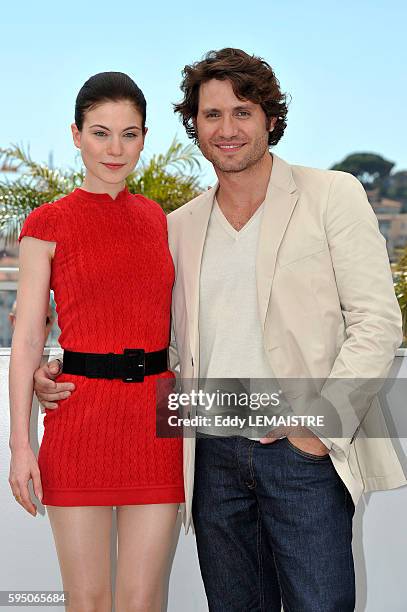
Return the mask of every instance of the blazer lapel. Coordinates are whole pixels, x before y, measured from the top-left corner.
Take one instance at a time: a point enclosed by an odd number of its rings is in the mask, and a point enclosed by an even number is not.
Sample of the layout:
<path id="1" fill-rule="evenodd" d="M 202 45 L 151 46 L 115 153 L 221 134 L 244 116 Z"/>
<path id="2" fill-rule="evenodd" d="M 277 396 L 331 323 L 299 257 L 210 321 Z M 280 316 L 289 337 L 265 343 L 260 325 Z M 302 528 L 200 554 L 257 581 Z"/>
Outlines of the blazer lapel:
<path id="1" fill-rule="evenodd" d="M 186 304 L 189 326 L 189 335 L 192 354 L 197 361 L 198 357 L 197 353 L 199 310 L 199 299 L 200 277 L 201 262 L 208 224 L 211 213 L 215 195 L 218 188 L 218 182 L 213 187 L 204 194 L 202 196 L 189 211 L 190 216 L 188 225 L 185 229 L 187 236 L 185 252 L 185 259 L 183 263 L 183 267 L 185 271 L 185 286 Z"/>
<path id="2" fill-rule="evenodd" d="M 290 166 L 280 158 L 273 154 L 273 164 L 265 201 L 265 205 L 259 239 L 256 263 L 256 274 L 259 314 L 263 329 L 265 325 L 268 307 L 271 296 L 276 260 L 280 244 L 298 199 L 298 192 L 292 174 Z"/>

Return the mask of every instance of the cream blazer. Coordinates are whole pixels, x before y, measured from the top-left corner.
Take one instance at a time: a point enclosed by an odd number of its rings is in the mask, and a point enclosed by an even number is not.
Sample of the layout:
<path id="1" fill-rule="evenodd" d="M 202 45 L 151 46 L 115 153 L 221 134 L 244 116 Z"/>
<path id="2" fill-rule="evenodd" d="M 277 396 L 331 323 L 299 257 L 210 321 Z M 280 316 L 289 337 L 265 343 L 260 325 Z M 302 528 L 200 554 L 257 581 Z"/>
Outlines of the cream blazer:
<path id="1" fill-rule="evenodd" d="M 395 295 L 385 240 L 379 231 L 377 220 L 360 182 L 348 173 L 315 169 L 289 164 L 273 153 L 273 166 L 265 200 L 256 261 L 256 274 L 259 316 L 263 327 L 263 343 L 272 369 L 277 379 L 313 378 L 327 380 L 365 378 L 378 379 L 386 377 L 402 340 L 401 313 Z M 172 331 L 171 368 L 179 363 L 181 380 L 193 381 L 199 378 L 199 285 L 201 260 L 208 223 L 218 185 L 168 215 L 169 242 L 176 273 L 172 304 Z M 364 394 L 358 414 L 359 422 L 355 419 L 353 436 L 330 439 L 332 463 L 356 504 L 362 492 L 403 486 L 407 481 L 388 434 L 378 398 Z M 195 437 L 184 437 L 184 480 L 186 499 L 183 516 L 186 533 L 190 527 L 194 477 Z M 360 430 L 370 437 L 356 436 Z"/>

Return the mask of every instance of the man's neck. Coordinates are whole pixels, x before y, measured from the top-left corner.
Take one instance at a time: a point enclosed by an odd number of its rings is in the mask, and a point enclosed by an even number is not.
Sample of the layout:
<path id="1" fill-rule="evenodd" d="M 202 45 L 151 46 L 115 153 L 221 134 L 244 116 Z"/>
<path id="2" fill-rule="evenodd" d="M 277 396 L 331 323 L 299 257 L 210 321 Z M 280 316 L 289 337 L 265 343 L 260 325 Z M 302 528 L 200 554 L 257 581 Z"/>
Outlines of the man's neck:
<path id="1" fill-rule="evenodd" d="M 216 195 L 219 206 L 225 216 L 236 229 L 241 229 L 235 225 L 243 226 L 251 217 L 263 202 L 265 198 L 272 169 L 273 157 L 268 154 L 253 166 L 242 172 L 228 173 L 217 171 L 219 183 L 219 187 Z"/>

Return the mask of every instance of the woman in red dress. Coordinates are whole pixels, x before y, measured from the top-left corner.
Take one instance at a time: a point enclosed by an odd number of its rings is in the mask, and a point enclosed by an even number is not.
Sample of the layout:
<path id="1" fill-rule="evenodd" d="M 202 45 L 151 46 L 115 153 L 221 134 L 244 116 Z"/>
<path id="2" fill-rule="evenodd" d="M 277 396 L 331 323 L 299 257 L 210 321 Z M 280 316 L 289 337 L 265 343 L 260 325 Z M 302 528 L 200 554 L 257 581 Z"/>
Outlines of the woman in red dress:
<path id="1" fill-rule="evenodd" d="M 35 494 L 47 508 L 57 550 L 64 589 L 69 592 L 70 612 L 111 611 L 110 549 L 111 545 L 112 507 L 117 506 L 118 558 L 116 585 L 116 612 L 162 609 L 166 579 L 174 542 L 175 526 L 179 504 L 184 501 L 182 466 L 182 439 L 156 438 L 156 380 L 174 377 L 167 369 L 171 294 L 175 274 L 167 240 L 166 217 L 158 204 L 142 196 L 130 194 L 124 180 L 133 171 L 143 147 L 145 136 L 146 102 L 140 89 L 125 73 L 112 72 L 96 74 L 85 83 L 77 96 L 72 134 L 75 146 L 80 149 L 86 172 L 82 186 L 57 201 L 40 206 L 27 217 L 20 235 L 20 276 L 17 296 L 18 317 L 13 339 L 10 368 L 11 450 L 10 484 L 17 501 L 31 514 L 37 515 L 26 484 L 32 478 Z M 64 351 L 63 370 L 57 382 L 74 382 L 76 391 L 45 412 L 43 437 L 37 461 L 29 443 L 29 424 L 33 387 L 33 374 L 40 363 L 44 342 L 44 323 L 51 287 L 54 291 L 61 334 L 59 341 Z"/>

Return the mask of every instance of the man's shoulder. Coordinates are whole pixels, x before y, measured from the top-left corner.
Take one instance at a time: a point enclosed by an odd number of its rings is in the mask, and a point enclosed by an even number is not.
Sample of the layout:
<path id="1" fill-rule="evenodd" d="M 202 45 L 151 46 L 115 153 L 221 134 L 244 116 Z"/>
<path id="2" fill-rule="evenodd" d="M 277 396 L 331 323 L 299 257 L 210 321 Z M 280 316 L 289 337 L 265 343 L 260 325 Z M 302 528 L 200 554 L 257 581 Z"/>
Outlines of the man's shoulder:
<path id="1" fill-rule="evenodd" d="M 318 168 L 293 164 L 291 168 L 294 181 L 299 189 L 305 188 L 312 186 L 313 188 L 324 187 L 329 189 L 333 183 L 341 182 L 357 184 L 359 183 L 358 179 L 351 174 L 350 173 L 336 170 Z"/>
<path id="2" fill-rule="evenodd" d="M 318 183 L 330 182 L 334 179 L 335 171 L 313 167 L 294 164 L 295 165 L 291 165 L 293 177 L 297 185 L 306 184 L 310 182 L 320 182 Z"/>

